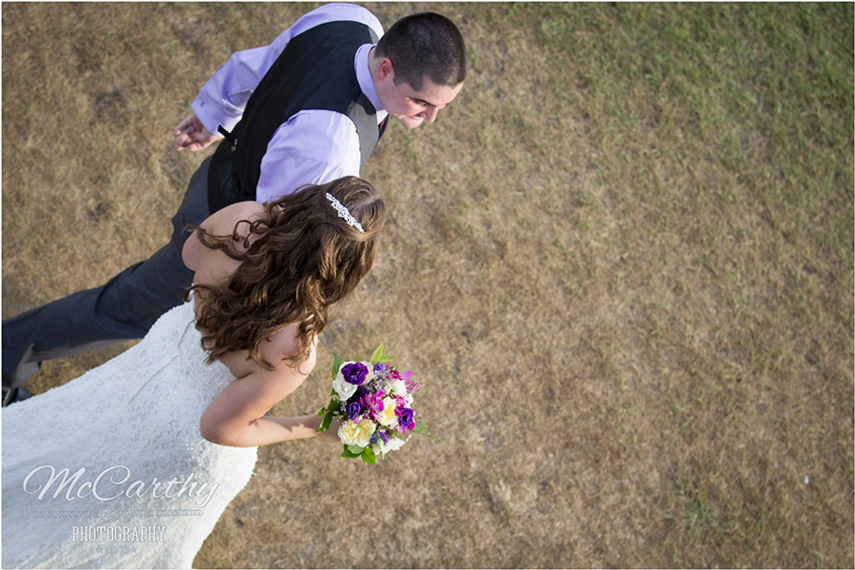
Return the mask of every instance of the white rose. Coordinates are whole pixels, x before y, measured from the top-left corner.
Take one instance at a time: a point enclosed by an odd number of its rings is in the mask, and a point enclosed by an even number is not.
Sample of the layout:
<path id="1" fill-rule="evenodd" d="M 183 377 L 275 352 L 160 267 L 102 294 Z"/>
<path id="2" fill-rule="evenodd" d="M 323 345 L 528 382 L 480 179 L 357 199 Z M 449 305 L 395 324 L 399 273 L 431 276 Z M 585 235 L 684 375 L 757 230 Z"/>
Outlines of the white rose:
<path id="1" fill-rule="evenodd" d="M 383 453 L 396 450 L 403 446 L 405 442 L 405 440 L 394 437 L 388 437 L 389 441 L 387 443 L 383 443 L 381 439 L 379 442 L 382 448 Z"/>
<path id="2" fill-rule="evenodd" d="M 340 370 L 333 381 L 333 388 L 343 402 L 348 399 L 355 393 L 357 386 L 346 381 Z"/>
<path id="3" fill-rule="evenodd" d="M 406 386 L 403 380 L 397 379 L 389 379 L 389 384 L 392 394 L 397 395 L 402 397 L 407 395 L 407 391 Z"/>

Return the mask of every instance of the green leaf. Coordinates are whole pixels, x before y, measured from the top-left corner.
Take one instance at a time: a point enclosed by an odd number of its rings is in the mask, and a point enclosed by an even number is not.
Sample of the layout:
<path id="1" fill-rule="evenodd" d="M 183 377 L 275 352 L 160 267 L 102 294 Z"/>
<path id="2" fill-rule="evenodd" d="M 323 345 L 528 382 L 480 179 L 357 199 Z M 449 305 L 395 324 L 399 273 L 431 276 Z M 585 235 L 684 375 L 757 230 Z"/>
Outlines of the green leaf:
<path id="1" fill-rule="evenodd" d="M 353 458 L 360 457 L 362 453 L 355 454 L 345 448 L 340 457 L 347 458 Z"/>
<path id="2" fill-rule="evenodd" d="M 326 411 L 326 408 L 324 407 L 320 409 L 317 415 L 319 418 L 323 417 Z"/>
<path id="3" fill-rule="evenodd" d="M 321 432 L 326 431 L 329 427 L 333 418 L 332 411 L 328 411 L 323 418 L 320 427 L 315 431 Z"/>
<path id="4" fill-rule="evenodd" d="M 376 464 L 376 457 L 374 451 L 370 447 L 366 447 L 361 455 L 362 460 L 364 463 L 373 465 Z"/>
<path id="5" fill-rule="evenodd" d="M 353 456 L 358 456 L 362 454 L 364 448 L 361 447 L 356 445 L 347 445 L 346 448 L 350 452 L 356 454 Z"/>
<path id="6" fill-rule="evenodd" d="M 386 355 L 385 354 L 380 358 L 379 362 L 385 364 L 393 360 L 394 359 L 392 356 Z"/>
<path id="7" fill-rule="evenodd" d="M 332 376 L 334 380 L 336 376 L 342 363 L 341 357 L 338 354 L 334 353 L 333 354 L 334 359 L 332 369 Z"/>
<path id="8" fill-rule="evenodd" d="M 383 343 L 381 343 L 371 356 L 370 362 L 372 365 L 376 364 L 380 361 L 383 356 Z"/>
<path id="9" fill-rule="evenodd" d="M 427 427 L 426 425 L 420 423 L 416 423 L 413 432 L 419 434 L 425 431 L 426 431 Z"/>

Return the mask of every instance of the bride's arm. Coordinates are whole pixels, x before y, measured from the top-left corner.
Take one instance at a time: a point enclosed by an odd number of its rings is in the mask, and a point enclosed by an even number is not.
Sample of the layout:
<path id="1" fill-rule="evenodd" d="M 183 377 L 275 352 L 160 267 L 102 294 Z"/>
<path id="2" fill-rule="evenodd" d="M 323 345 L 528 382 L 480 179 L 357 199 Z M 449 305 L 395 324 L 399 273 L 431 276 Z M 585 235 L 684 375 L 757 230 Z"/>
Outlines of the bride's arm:
<path id="1" fill-rule="evenodd" d="M 230 368 L 238 377 L 217 395 L 202 415 L 200 422 L 200 432 L 205 439 L 221 445 L 239 447 L 258 446 L 290 440 L 319 436 L 330 439 L 336 434 L 319 434 L 314 431 L 320 426 L 320 420 L 316 415 L 297 417 L 270 417 L 265 415 L 274 405 L 286 397 L 302 383 L 314 367 L 316 355 L 314 344 L 307 360 L 297 367 L 292 367 L 281 361 L 281 355 L 289 353 L 287 344 L 295 342 L 296 324 L 279 331 L 261 346 L 261 356 L 275 367 L 273 371 L 266 370 L 251 360 L 238 359 Z"/>

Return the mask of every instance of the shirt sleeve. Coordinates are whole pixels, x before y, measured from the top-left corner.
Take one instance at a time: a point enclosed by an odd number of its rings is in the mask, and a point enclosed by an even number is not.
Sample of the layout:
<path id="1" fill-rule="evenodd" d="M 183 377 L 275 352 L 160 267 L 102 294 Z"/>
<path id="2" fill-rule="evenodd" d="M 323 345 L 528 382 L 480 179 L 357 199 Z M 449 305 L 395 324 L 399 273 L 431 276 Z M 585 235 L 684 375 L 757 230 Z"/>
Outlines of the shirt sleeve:
<path id="1" fill-rule="evenodd" d="M 230 57 L 226 63 L 221 66 L 201 89 L 197 97 L 191 104 L 191 108 L 209 132 L 216 133 L 220 125 L 230 132 L 240 120 L 246 104 L 261 79 L 291 39 L 291 28 L 279 35 L 272 45 L 237 52 Z"/>
<path id="2" fill-rule="evenodd" d="M 256 189 L 256 201 L 263 203 L 269 202 L 291 193 L 306 184 L 322 184 L 347 175 L 359 176 L 360 156 L 359 137 L 353 122 L 345 115 L 325 110 L 310 110 L 300 112 L 281 125 L 274 134 L 262 159 L 259 179 Z"/>
<path id="3" fill-rule="evenodd" d="M 273 64 L 292 38 L 302 32 L 327 22 L 344 20 L 361 22 L 372 28 L 380 37 L 384 33 L 379 20 L 365 8 L 350 4 L 328 4 L 320 7 L 304 15 L 291 26 L 280 34 L 270 45 L 236 52 L 221 66 L 201 89 L 198 95 L 191 104 L 191 108 L 209 132 L 216 134 L 220 125 L 230 132 L 239 121 L 248 100 L 261 79 Z"/>

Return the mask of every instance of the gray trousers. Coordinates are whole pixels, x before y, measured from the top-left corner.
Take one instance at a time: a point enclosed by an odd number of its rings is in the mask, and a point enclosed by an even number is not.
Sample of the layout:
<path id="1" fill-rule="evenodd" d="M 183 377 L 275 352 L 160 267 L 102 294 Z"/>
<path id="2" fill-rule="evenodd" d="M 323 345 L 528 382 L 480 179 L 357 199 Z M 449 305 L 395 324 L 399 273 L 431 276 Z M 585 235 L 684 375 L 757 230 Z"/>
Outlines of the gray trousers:
<path id="1" fill-rule="evenodd" d="M 210 156 L 193 175 L 180 208 L 172 220 L 173 232 L 171 241 L 147 260 L 131 266 L 100 287 L 82 291 L 19 315 L 2 323 L 2 382 L 4 389 L 17 388 L 39 370 L 41 361 L 76 354 L 130 339 L 142 338 L 161 315 L 182 302 L 183 291 L 192 283 L 193 273 L 182 263 L 181 250 L 190 232 L 183 229 L 187 224 L 198 225 L 209 216 L 207 179 Z"/>

